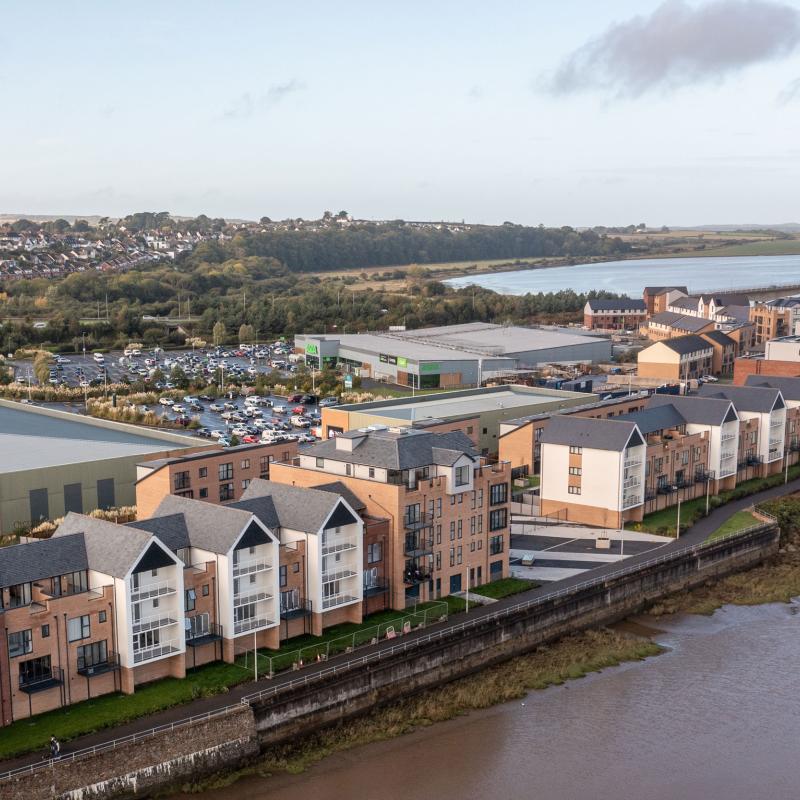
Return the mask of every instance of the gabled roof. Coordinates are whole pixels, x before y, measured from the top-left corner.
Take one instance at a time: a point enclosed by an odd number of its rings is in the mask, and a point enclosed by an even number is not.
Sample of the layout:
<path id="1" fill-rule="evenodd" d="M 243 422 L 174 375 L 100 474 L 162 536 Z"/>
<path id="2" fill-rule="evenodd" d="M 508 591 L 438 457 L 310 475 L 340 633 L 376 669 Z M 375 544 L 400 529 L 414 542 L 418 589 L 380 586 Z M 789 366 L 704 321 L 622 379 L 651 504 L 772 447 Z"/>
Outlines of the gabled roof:
<path id="1" fill-rule="evenodd" d="M 183 514 L 173 514 L 127 523 L 127 527 L 134 527 L 154 534 L 168 547 L 173 551 L 189 547 L 191 543 L 187 526 Z"/>
<path id="2" fill-rule="evenodd" d="M 78 534 L 8 546 L 0 548 L 0 588 L 47 579 L 56 576 L 88 569 L 87 555 L 83 537 Z"/>
<path id="3" fill-rule="evenodd" d="M 712 345 L 700 336 L 693 334 L 688 335 L 676 337 L 658 342 L 654 346 L 661 344 L 680 355 L 686 355 L 705 350 L 712 349 Z"/>
<path id="4" fill-rule="evenodd" d="M 796 401 L 800 401 L 800 377 L 789 377 L 767 376 L 751 374 L 747 376 L 746 382 L 745 386 L 764 387 L 768 387 L 780 390 L 785 400 Z"/>
<path id="5" fill-rule="evenodd" d="M 80 514 L 69 512 L 53 534 L 53 538 L 79 533 L 83 534 L 89 568 L 104 574 L 117 578 L 124 578 L 137 563 L 141 555 L 152 539 L 151 534 L 142 531 Z"/>
<path id="6" fill-rule="evenodd" d="M 355 510 L 360 512 L 366 508 L 366 504 L 348 487 L 340 480 L 314 487 L 318 490 L 326 491 L 339 495 L 344 498 L 349 505 Z"/>
<path id="7" fill-rule="evenodd" d="M 617 420 L 588 418 L 573 416 L 557 415 L 551 418 L 543 430 L 540 442 L 544 444 L 553 444 L 583 447 L 587 449 L 605 450 L 621 452 L 627 447 L 643 443 L 635 423 Z"/>
<path id="8" fill-rule="evenodd" d="M 228 507 L 245 510 L 254 514 L 270 527 L 281 527 L 304 532 L 317 533 L 326 524 L 328 520 L 338 514 L 340 509 L 344 510 L 350 518 L 346 524 L 359 520 L 347 507 L 341 496 L 327 490 L 311 488 L 303 488 L 254 478 L 244 492 L 241 499 Z"/>
<path id="9" fill-rule="evenodd" d="M 642 290 L 649 295 L 659 294 L 668 291 L 680 291 L 684 294 L 688 294 L 688 288 L 685 286 L 647 286 Z"/>
<path id="10" fill-rule="evenodd" d="M 780 390 L 774 388 L 749 386 L 720 386 L 705 384 L 699 390 L 700 397 L 709 397 L 724 398 L 732 402 L 737 410 L 762 413 L 768 413 L 775 409 L 786 407 Z"/>
<path id="11" fill-rule="evenodd" d="M 672 405 L 688 423 L 717 426 L 721 425 L 725 422 L 737 419 L 735 409 L 730 400 L 693 395 L 689 396 L 654 394 L 648 399 L 647 408 L 658 407 L 666 405 Z"/>
<path id="12" fill-rule="evenodd" d="M 667 326 L 671 326 L 676 322 L 685 318 L 686 318 L 686 315 L 670 311 L 665 311 L 653 315 L 650 319 L 650 324 L 658 324 Z"/>
<path id="13" fill-rule="evenodd" d="M 703 338 L 708 339 L 724 347 L 735 346 L 735 341 L 725 333 L 719 330 L 712 330 L 699 334 Z"/>
<path id="14" fill-rule="evenodd" d="M 161 517 L 179 514 L 183 516 L 191 545 L 213 553 L 224 554 L 229 552 L 251 520 L 251 514 L 245 510 L 235 508 L 233 504 L 223 506 L 179 496 L 166 495 L 154 512 L 153 517 Z"/>
<path id="15" fill-rule="evenodd" d="M 670 303 L 670 306 L 680 308 L 695 310 L 697 310 L 699 305 L 699 298 L 691 296 L 687 296 L 683 297 L 677 298 Z"/>
<path id="16" fill-rule="evenodd" d="M 638 427 L 642 434 L 646 435 L 654 432 L 677 427 L 685 424 L 686 420 L 674 405 L 666 405 L 662 406 L 654 406 L 640 411 L 622 415 L 616 419 L 635 423 Z"/>
<path id="17" fill-rule="evenodd" d="M 644 313 L 646 310 L 646 306 L 643 300 L 633 299 L 601 298 L 594 298 L 587 301 L 587 304 L 592 311 L 597 312 L 609 311 L 614 312 L 627 311 Z"/>
<path id="18" fill-rule="evenodd" d="M 471 440 L 461 431 L 441 433 L 414 429 L 405 429 L 401 432 L 391 430 L 379 431 L 350 431 L 328 440 L 310 446 L 304 451 L 304 455 L 395 470 L 413 469 L 437 463 L 434 450 L 456 450 L 467 454 L 474 459 L 477 455 Z M 352 452 L 337 446 L 337 439 L 353 439 Z"/>

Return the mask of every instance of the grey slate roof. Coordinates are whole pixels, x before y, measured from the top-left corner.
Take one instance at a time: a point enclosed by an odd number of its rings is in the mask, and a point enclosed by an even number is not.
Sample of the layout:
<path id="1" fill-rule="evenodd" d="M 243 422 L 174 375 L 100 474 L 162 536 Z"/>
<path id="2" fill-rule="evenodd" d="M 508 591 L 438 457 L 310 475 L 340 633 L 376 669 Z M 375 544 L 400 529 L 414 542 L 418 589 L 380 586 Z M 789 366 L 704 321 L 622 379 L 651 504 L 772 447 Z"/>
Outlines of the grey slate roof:
<path id="1" fill-rule="evenodd" d="M 685 318 L 686 318 L 686 315 L 675 312 L 665 311 L 654 315 L 650 319 L 650 323 L 654 323 L 668 326 L 672 326 L 676 322 Z"/>
<path id="2" fill-rule="evenodd" d="M 614 312 L 618 312 L 627 311 L 643 313 L 646 311 L 646 306 L 643 300 L 633 299 L 599 298 L 593 298 L 587 302 L 592 311 L 597 312 L 609 311 Z"/>
<path id="3" fill-rule="evenodd" d="M 683 292 L 684 294 L 688 294 L 688 288 L 685 286 L 647 286 L 642 290 L 650 295 L 657 294 L 667 291 L 677 290 Z"/>
<path id="4" fill-rule="evenodd" d="M 327 491 L 342 496 L 355 511 L 360 511 L 366 508 L 366 504 L 348 487 L 342 481 L 336 481 L 329 483 L 314 487 L 318 490 Z"/>
<path id="5" fill-rule="evenodd" d="M 789 377 L 767 376 L 751 374 L 747 376 L 746 383 L 747 386 L 768 387 L 779 389 L 785 400 L 800 401 L 800 377 Z"/>
<path id="6" fill-rule="evenodd" d="M 173 551 L 189 547 L 191 543 L 187 526 L 183 514 L 173 514 L 160 517 L 153 517 L 148 519 L 127 523 L 127 527 L 134 527 L 140 530 L 148 531 L 156 536 L 168 547 Z"/>
<path id="7" fill-rule="evenodd" d="M 617 417 L 618 420 L 636 423 L 642 433 L 646 435 L 658 431 L 677 427 L 685 424 L 686 420 L 674 405 L 664 405 L 651 407 L 637 412 L 633 412 Z"/>
<path id="8" fill-rule="evenodd" d="M 77 534 L 0 548 L 0 588 L 47 579 L 56 576 L 88 569 L 87 555 L 83 537 Z"/>
<path id="9" fill-rule="evenodd" d="M 238 540 L 251 518 L 251 514 L 243 509 L 236 508 L 234 504 L 223 506 L 179 496 L 167 495 L 162 500 L 152 516 L 159 517 L 179 514 L 183 516 L 191 545 L 210 552 L 221 554 L 227 553 Z"/>
<path id="10" fill-rule="evenodd" d="M 90 569 L 118 578 L 124 578 L 137 562 L 144 549 L 152 540 L 151 534 L 132 528 L 70 512 L 66 516 L 53 535 L 53 538 L 79 533 L 83 534 L 88 564 Z"/>
<path id="11" fill-rule="evenodd" d="M 663 340 L 659 342 L 680 355 L 685 355 L 711 349 L 711 344 L 698 335 L 691 334 Z"/>
<path id="12" fill-rule="evenodd" d="M 230 507 L 245 509 L 261 518 L 262 513 L 277 521 L 278 526 L 311 533 L 317 533 L 342 500 L 331 491 L 293 486 L 255 478 L 249 485 L 238 502 Z M 269 525 L 266 519 L 261 519 L 265 524 Z"/>
<path id="13" fill-rule="evenodd" d="M 605 450 L 623 452 L 632 436 L 636 434 L 636 425 L 632 422 L 571 416 L 555 415 L 548 423 L 543 430 L 540 443 L 586 447 L 588 449 Z"/>
<path id="14" fill-rule="evenodd" d="M 477 455 L 471 440 L 461 431 L 441 433 L 408 429 L 405 433 L 397 433 L 389 430 L 368 432 L 350 431 L 335 438 L 362 438 L 361 442 L 354 445 L 352 452 L 337 448 L 336 439 L 330 439 L 311 446 L 305 450 L 304 454 L 340 461 L 397 470 L 412 469 L 437 463 L 435 451 L 456 450 L 467 453 L 474 459 Z"/>
<path id="15" fill-rule="evenodd" d="M 673 307 L 697 310 L 699 302 L 699 298 L 691 296 L 677 298 L 669 304 Z"/>
<path id="16" fill-rule="evenodd" d="M 137 465 L 149 469 L 153 472 L 157 471 L 170 464 L 202 460 L 219 457 L 221 455 L 240 454 L 254 449 L 266 447 L 264 442 L 260 442 L 249 444 L 241 444 L 233 447 L 223 448 L 220 446 L 183 456 L 178 456 L 144 461 Z"/>
<path id="17" fill-rule="evenodd" d="M 728 419 L 735 416 L 731 401 L 724 399 L 707 397 L 654 394 L 648 399 L 647 408 L 671 405 L 683 416 L 687 423 L 719 426 Z"/>
<path id="18" fill-rule="evenodd" d="M 704 332 L 701 337 L 709 339 L 722 346 L 726 347 L 735 345 L 735 341 L 724 332 L 715 329 L 710 331 Z"/>
<path id="19" fill-rule="evenodd" d="M 732 401 L 737 410 L 754 412 L 767 413 L 776 408 L 784 408 L 784 403 L 779 389 L 765 387 L 743 386 L 721 386 L 705 384 L 699 390 L 700 397 L 712 397 L 723 398 Z"/>

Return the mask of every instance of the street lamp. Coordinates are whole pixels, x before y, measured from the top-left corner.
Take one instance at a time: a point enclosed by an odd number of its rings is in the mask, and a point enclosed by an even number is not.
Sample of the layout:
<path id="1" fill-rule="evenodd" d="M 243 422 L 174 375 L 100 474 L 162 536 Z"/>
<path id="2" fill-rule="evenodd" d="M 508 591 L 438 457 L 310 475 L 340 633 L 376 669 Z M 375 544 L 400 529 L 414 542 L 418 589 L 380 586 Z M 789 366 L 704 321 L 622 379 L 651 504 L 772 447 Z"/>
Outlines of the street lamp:
<path id="1" fill-rule="evenodd" d="M 680 537 L 680 520 L 681 504 L 680 487 L 674 484 L 674 488 L 678 491 L 677 515 L 676 526 L 676 539 Z"/>

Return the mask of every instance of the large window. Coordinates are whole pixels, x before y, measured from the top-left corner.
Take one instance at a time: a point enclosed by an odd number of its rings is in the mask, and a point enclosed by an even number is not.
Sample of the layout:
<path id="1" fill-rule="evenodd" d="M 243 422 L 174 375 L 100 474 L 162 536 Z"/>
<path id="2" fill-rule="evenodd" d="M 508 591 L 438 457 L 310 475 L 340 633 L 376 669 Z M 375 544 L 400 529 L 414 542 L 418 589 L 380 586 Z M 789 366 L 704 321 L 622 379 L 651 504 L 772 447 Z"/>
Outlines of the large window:
<path id="1" fill-rule="evenodd" d="M 91 637 L 90 618 L 88 614 L 68 620 L 67 626 L 68 632 L 68 641 L 73 642 Z"/>
<path id="2" fill-rule="evenodd" d="M 490 555 L 495 555 L 503 552 L 504 546 L 504 537 L 501 535 L 490 537 L 489 548 Z"/>
<path id="3" fill-rule="evenodd" d="M 382 559 L 382 543 L 379 542 L 368 544 L 367 551 L 367 560 L 369 564 L 380 562 Z"/>
<path id="4" fill-rule="evenodd" d="M 489 517 L 489 530 L 492 531 L 503 529 L 507 526 L 507 508 L 500 508 L 490 511 Z"/>
<path id="5" fill-rule="evenodd" d="M 460 466 L 455 468 L 455 484 L 457 487 L 464 486 L 469 484 L 469 476 L 470 466 L 468 465 Z"/>
<path id="6" fill-rule="evenodd" d="M 31 603 L 31 583 L 23 583 L 9 587 L 9 606 L 12 608 L 28 605 Z"/>
<path id="7" fill-rule="evenodd" d="M 219 465 L 218 470 L 218 477 L 219 481 L 225 481 L 233 479 L 233 466 L 232 462 L 228 462 Z"/>
<path id="8" fill-rule="evenodd" d="M 490 487 L 490 505 L 495 505 L 508 502 L 508 483 L 499 483 L 499 484 L 495 484 Z"/>
<path id="9" fill-rule="evenodd" d="M 17 657 L 32 652 L 32 630 L 29 629 L 8 634 L 8 653 L 9 657 Z"/>
<path id="10" fill-rule="evenodd" d="M 185 612 L 190 612 L 195 610 L 196 604 L 196 591 L 193 587 L 185 590 Z"/>
<path id="11" fill-rule="evenodd" d="M 105 640 L 77 647 L 77 656 L 78 670 L 84 670 L 95 666 L 107 664 L 108 659 L 107 644 Z"/>
<path id="12" fill-rule="evenodd" d="M 176 473 L 174 477 L 174 487 L 175 491 L 178 491 L 190 488 L 191 483 L 189 471 L 182 471 Z"/>
<path id="13" fill-rule="evenodd" d="M 219 491 L 219 498 L 220 502 L 223 502 L 234 499 L 234 485 L 232 482 L 220 484 Z"/>
<path id="14" fill-rule="evenodd" d="M 24 661 L 19 664 L 19 682 L 20 686 L 29 686 L 37 683 L 51 680 L 53 676 L 51 664 L 51 657 L 48 655 Z"/>

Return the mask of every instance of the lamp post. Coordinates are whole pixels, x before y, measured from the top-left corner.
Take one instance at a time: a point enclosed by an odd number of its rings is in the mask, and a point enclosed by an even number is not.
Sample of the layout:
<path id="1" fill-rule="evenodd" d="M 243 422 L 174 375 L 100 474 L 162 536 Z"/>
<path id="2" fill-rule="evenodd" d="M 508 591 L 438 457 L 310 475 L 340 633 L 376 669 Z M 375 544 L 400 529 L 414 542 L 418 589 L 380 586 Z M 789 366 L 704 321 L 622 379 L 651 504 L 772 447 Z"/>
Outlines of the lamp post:
<path id="1" fill-rule="evenodd" d="M 785 469 L 784 484 L 788 483 L 789 459 L 789 449 L 788 446 L 785 450 L 784 458 L 785 464 Z"/>
<path id="2" fill-rule="evenodd" d="M 680 521 L 681 503 L 680 488 L 676 486 L 678 493 L 677 513 L 676 528 L 676 539 L 680 539 Z"/>

